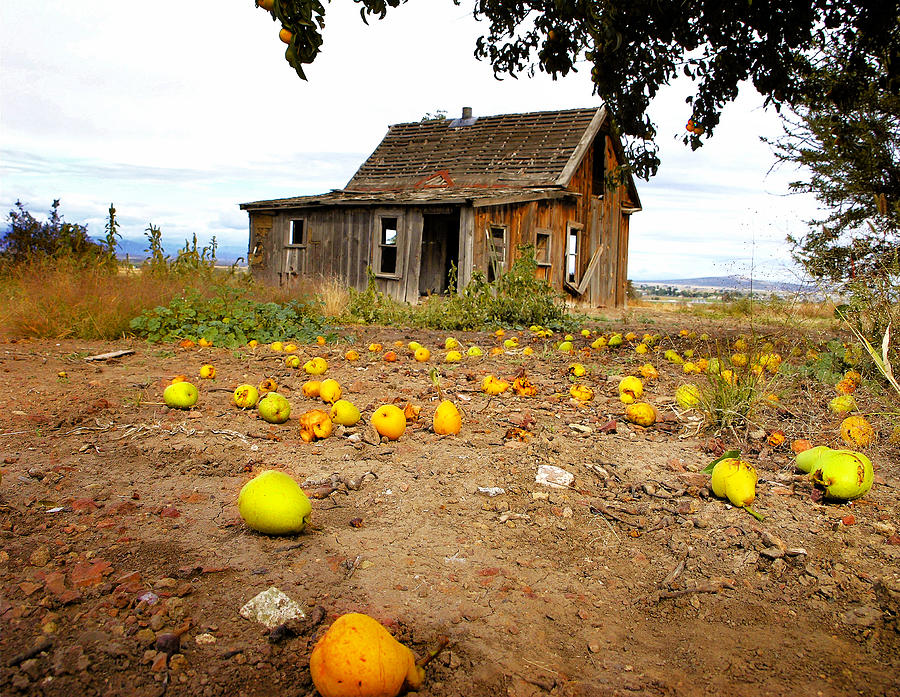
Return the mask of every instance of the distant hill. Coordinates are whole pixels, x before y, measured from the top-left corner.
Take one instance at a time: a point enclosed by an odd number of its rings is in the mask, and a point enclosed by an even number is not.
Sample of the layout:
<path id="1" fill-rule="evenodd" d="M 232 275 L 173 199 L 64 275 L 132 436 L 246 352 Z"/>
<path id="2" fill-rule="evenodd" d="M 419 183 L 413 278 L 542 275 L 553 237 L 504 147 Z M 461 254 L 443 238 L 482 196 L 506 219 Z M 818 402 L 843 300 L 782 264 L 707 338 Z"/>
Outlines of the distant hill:
<path id="1" fill-rule="evenodd" d="M 148 244 L 147 240 L 120 239 L 117 246 L 117 256 L 123 260 L 127 257 L 132 263 L 137 264 L 149 257 L 147 250 Z M 225 245 L 219 245 L 216 252 L 218 264 L 232 264 L 236 260 L 242 257 L 242 263 L 246 263 L 247 250 L 245 246 Z M 174 259 L 184 246 L 184 241 L 172 242 L 164 240 L 164 252 Z M 198 242 L 202 249 L 202 244 Z"/>
<path id="2" fill-rule="evenodd" d="M 741 291 L 749 292 L 752 288 L 753 292 L 798 292 L 811 290 L 810 286 L 801 284 L 752 278 L 736 275 L 728 276 L 703 277 L 683 279 L 636 280 L 632 281 L 637 285 L 650 285 L 669 286 L 679 288 L 688 288 Z"/>

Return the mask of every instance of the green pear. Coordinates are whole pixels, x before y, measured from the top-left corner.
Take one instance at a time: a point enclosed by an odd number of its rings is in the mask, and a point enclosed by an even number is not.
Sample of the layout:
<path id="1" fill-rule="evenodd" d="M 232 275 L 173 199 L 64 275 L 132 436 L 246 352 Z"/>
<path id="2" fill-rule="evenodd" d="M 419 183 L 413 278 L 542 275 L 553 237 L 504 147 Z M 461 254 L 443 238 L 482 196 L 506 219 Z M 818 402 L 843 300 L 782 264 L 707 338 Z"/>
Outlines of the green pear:
<path id="1" fill-rule="evenodd" d="M 812 471 L 817 465 L 820 459 L 828 453 L 833 452 L 832 449 L 826 446 L 815 446 L 796 455 L 796 466 L 802 471 L 808 473 Z"/>
<path id="2" fill-rule="evenodd" d="M 815 484 L 824 488 L 825 498 L 835 500 L 852 500 L 864 496 L 870 489 L 874 480 L 874 469 L 870 460 L 864 455 L 858 452 L 847 450 L 836 450 L 824 454 L 816 463 L 809 476 Z"/>
<path id="3" fill-rule="evenodd" d="M 278 424 L 285 423 L 289 418 L 291 411 L 291 406 L 287 399 L 281 395 L 275 392 L 269 392 L 258 402 L 257 407 L 260 417 L 269 423 Z"/>
<path id="4" fill-rule="evenodd" d="M 163 398 L 166 405 L 172 408 L 188 409 L 196 404 L 198 400 L 198 389 L 192 384 L 185 381 L 169 384 L 165 389 L 163 394 Z"/>
<path id="5" fill-rule="evenodd" d="M 285 473 L 275 470 L 270 470 L 262 473 L 244 485 L 239 494 L 238 503 L 240 515 L 249 527 L 261 533 L 272 535 L 281 535 L 299 533 L 304 529 L 311 513 L 311 502 L 294 479 Z"/>

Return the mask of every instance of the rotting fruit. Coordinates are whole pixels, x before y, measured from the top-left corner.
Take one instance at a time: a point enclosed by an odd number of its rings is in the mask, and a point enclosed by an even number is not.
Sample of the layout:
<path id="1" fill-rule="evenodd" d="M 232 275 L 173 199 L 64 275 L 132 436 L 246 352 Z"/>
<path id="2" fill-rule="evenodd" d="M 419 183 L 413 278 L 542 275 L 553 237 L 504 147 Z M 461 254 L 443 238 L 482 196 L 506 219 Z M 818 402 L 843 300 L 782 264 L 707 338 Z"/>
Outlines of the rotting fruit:
<path id="1" fill-rule="evenodd" d="M 810 477 L 814 484 L 822 488 L 824 492 L 825 498 L 835 500 L 853 500 L 862 497 L 870 490 L 874 480 L 874 469 L 870 460 L 863 453 L 847 450 L 829 450 L 820 457 L 810 472 Z"/>
<path id="2" fill-rule="evenodd" d="M 300 415 L 299 422 L 301 439 L 308 443 L 317 440 L 326 438 L 330 436 L 333 430 L 333 425 L 329 414 L 322 410 L 314 409 Z"/>
<path id="3" fill-rule="evenodd" d="M 255 386 L 248 384 L 242 384 L 237 387 L 233 394 L 233 402 L 238 408 L 245 409 L 255 407 L 259 398 L 258 390 Z"/>
<path id="4" fill-rule="evenodd" d="M 796 454 L 795 462 L 798 468 L 804 472 L 809 473 L 817 466 L 820 459 L 827 453 L 833 451 L 829 447 L 822 445 L 806 449 Z"/>
<path id="5" fill-rule="evenodd" d="M 641 426 L 648 427 L 654 424 L 657 418 L 656 411 L 653 406 L 645 402 L 631 404 L 626 405 L 626 419 L 631 422 Z"/>
<path id="6" fill-rule="evenodd" d="M 286 473 L 275 470 L 268 470 L 258 475 L 243 486 L 238 497 L 238 506 L 241 517 L 250 528 L 262 533 L 272 535 L 282 535 L 299 533 L 304 529 L 311 513 L 311 503 L 296 481 Z"/>
<path id="7" fill-rule="evenodd" d="M 841 438 L 847 446 L 865 447 L 871 444 L 874 439 L 875 434 L 872 425 L 862 416 L 849 416 L 842 421 L 840 428 Z"/>
<path id="8" fill-rule="evenodd" d="M 755 500 L 755 488 L 758 478 L 755 468 L 748 462 L 734 458 L 727 458 L 717 463 L 713 469 L 710 485 L 714 494 L 721 498 L 727 498 L 734 505 L 738 507 L 746 507 Z"/>
<path id="9" fill-rule="evenodd" d="M 338 618 L 313 648 L 309 663 L 312 680 L 321 697 L 395 697 L 404 689 L 418 690 L 424 679 L 424 669 L 418 666 L 411 650 L 399 642 L 376 619 L 360 613 L 348 613 Z"/>
<path id="10" fill-rule="evenodd" d="M 638 400 L 643 394 L 643 385 L 639 378 L 632 376 L 627 376 L 620 381 L 618 387 L 619 395 L 622 402 L 626 404 L 632 403 Z"/>

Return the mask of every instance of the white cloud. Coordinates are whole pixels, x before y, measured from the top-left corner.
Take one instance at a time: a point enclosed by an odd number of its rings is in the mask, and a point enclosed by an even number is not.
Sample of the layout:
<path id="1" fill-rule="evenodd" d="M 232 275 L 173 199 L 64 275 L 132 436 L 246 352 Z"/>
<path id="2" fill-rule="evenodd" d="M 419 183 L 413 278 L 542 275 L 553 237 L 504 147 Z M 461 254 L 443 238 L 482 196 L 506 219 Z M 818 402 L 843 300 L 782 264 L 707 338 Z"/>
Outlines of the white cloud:
<path id="1" fill-rule="evenodd" d="M 489 66 L 472 58 L 475 40 L 484 26 L 473 21 L 469 9 L 448 3 L 414 2 L 389 11 L 387 19 L 363 26 L 356 3 L 328 3 L 323 52 L 307 71 L 309 82 L 299 80 L 284 60 L 276 24 L 250 0 L 228 3 L 203 0 L 192 2 L 114 3 L 98 0 L 44 0 L 39 3 L 0 2 L 0 145 L 2 149 L 0 203 L 7 210 L 20 197 L 37 213 L 59 197 L 67 220 L 89 221 L 92 234 L 100 234 L 110 200 L 116 204 L 126 237 L 140 238 L 151 220 L 176 240 L 194 233 L 240 247 L 246 244 L 246 216 L 236 208 L 239 202 L 327 191 L 343 186 L 392 123 L 413 120 L 441 108 L 454 117 L 462 106 L 472 106 L 477 115 L 597 105 L 586 68 L 556 83 L 547 77 L 495 80 Z M 663 165 L 654 181 L 637 183 L 645 211 L 631 217 L 630 277 L 683 276 L 686 268 L 704 276 L 727 267 L 744 274 L 752 256 L 758 268 L 775 269 L 787 259 L 784 236 L 812 214 L 810 199 L 784 198 L 788 173 L 766 174 L 773 158 L 758 136 L 778 134 L 777 117 L 760 109 L 760 99 L 749 92 L 727 108 L 714 139 L 694 154 L 679 141 L 689 111 L 684 99 L 688 86 L 680 84 L 663 91 L 654 105 Z"/>

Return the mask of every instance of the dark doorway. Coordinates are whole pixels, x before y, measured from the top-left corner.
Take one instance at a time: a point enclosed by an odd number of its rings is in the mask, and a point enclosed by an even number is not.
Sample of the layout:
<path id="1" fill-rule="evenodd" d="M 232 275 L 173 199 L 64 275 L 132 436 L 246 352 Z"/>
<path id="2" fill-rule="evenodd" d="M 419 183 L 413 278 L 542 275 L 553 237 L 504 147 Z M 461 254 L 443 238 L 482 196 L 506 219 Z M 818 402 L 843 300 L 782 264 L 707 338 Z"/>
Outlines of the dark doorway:
<path id="1" fill-rule="evenodd" d="M 450 213 L 436 214 L 424 214 L 423 219 L 421 256 L 421 264 L 419 276 L 419 295 L 442 294 L 450 288 L 448 280 L 451 264 L 458 264 L 459 230 L 459 210 Z"/>

